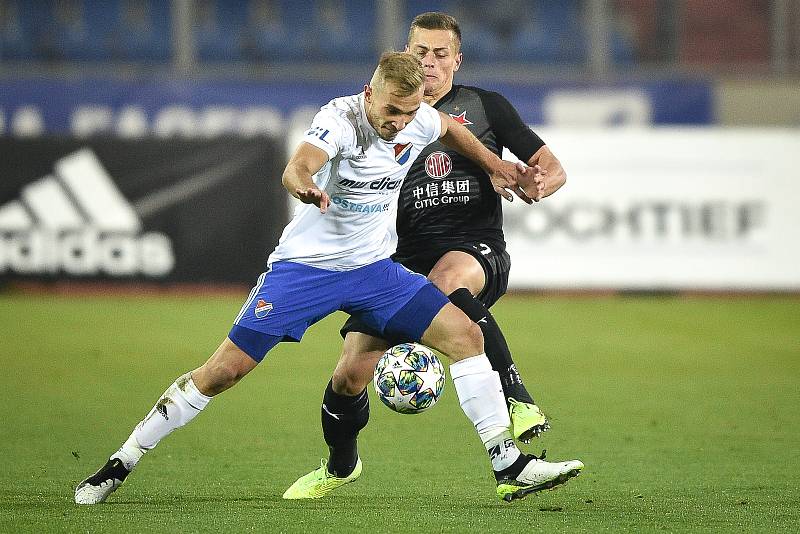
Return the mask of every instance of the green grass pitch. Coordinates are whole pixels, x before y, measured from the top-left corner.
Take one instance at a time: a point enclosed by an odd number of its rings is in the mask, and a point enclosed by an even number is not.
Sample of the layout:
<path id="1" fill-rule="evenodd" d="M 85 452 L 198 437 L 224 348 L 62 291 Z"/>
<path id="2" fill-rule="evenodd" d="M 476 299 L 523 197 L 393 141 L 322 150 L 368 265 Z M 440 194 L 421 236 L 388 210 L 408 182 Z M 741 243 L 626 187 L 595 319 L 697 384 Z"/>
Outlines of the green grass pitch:
<path id="1" fill-rule="evenodd" d="M 302 344 L 283 344 L 236 387 L 214 400 L 192 424 L 167 437 L 105 505 L 82 507 L 73 504 L 73 486 L 101 465 L 175 378 L 205 360 L 226 333 L 241 298 L 195 298 L 3 296 L 0 303 L 0 531 L 7 532 L 501 532 L 797 532 L 800 519 L 800 301 L 795 297 L 640 298 L 636 297 L 571 298 L 507 297 L 495 307 L 526 383 L 552 421 L 552 429 L 528 451 L 547 449 L 550 459 L 581 458 L 586 465 L 584 473 L 562 488 L 509 504 L 496 500 L 489 462 L 448 381 L 441 403 L 425 415 L 405 416 L 392 413 L 372 397 L 372 418 L 359 441 L 365 468 L 361 479 L 322 500 L 310 502 L 283 501 L 280 494 L 298 477 L 316 466 L 326 452 L 319 424 L 319 403 L 341 346 L 337 331 L 344 315 L 336 315 L 311 328 Z"/>

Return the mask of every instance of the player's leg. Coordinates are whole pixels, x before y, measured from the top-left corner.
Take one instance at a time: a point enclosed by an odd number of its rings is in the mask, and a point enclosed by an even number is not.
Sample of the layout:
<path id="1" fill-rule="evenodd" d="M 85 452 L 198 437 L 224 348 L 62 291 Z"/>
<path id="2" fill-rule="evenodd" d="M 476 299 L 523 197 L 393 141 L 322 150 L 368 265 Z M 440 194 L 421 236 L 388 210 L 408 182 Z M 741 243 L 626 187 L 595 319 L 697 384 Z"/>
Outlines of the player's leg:
<path id="1" fill-rule="evenodd" d="M 362 468 L 357 447 L 358 432 L 365 427 L 369 418 L 369 406 L 366 388 L 371 381 L 376 363 L 389 345 L 381 339 L 356 331 L 350 331 L 345 337 L 342 354 L 332 377 L 326 388 L 321 409 L 321 417 L 324 438 L 329 448 L 329 460 L 323 460 L 320 467 L 298 479 L 282 496 L 287 499 L 302 499 L 322 497 L 337 488 L 355 480 L 360 476 Z"/>
<path id="2" fill-rule="evenodd" d="M 347 301 L 345 311 L 357 314 L 369 326 L 374 328 L 390 339 L 419 340 L 445 354 L 454 362 L 449 368 L 462 409 L 475 427 L 489 455 L 498 483 L 498 495 L 518 497 L 543 488 L 542 484 L 559 484 L 578 472 L 583 465 L 579 462 L 554 464 L 520 454 L 511 436 L 509 415 L 507 411 L 498 374 L 493 370 L 483 350 L 483 338 L 480 327 L 449 301 L 446 296 L 424 277 L 408 271 L 398 264 L 389 262 L 372 266 L 370 274 Z"/>
<path id="3" fill-rule="evenodd" d="M 480 262 L 475 255 L 459 250 L 448 251 L 439 259 L 428 274 L 428 278 L 448 296 L 449 300 L 480 326 L 484 337 L 485 351 L 493 369 L 499 374 L 507 405 L 511 415 L 514 437 L 526 443 L 549 428 L 549 423 L 528 392 L 514 363 L 506 339 L 487 306 L 476 295 L 485 294 L 490 305 L 504 294 L 507 280 L 507 268 L 501 273 L 503 259 L 485 245 L 488 253 Z"/>
<path id="4" fill-rule="evenodd" d="M 197 369 L 180 377 L 167 389 L 144 419 L 136 426 L 128 439 L 99 471 L 79 484 L 75 493 L 75 501 L 80 504 L 93 504 L 102 502 L 122 483 L 144 454 L 153 448 L 168 434 L 192 420 L 203 410 L 212 397 L 231 387 L 255 367 L 276 344 L 286 338 L 299 340 L 310 323 L 337 309 L 338 304 L 331 292 L 324 290 L 334 273 L 286 262 L 276 263 L 268 273 L 262 274 L 236 318 L 228 336 L 209 359 Z M 303 300 L 296 297 L 301 291 L 305 294 Z"/>
<path id="5" fill-rule="evenodd" d="M 369 402 L 366 388 L 372 379 L 376 363 L 388 348 L 388 344 L 382 339 L 358 332 L 352 332 L 344 339 L 342 355 L 324 394 L 321 414 L 324 438 L 329 448 L 329 471 L 338 477 L 348 476 L 355 468 L 358 461 L 357 438 L 359 431 L 365 427 L 369 418 Z"/>
<path id="6" fill-rule="evenodd" d="M 520 401 L 533 403 L 534 401 L 525 387 L 516 369 L 510 350 L 503 334 L 489 310 L 476 296 L 483 291 L 489 280 L 484 268 L 474 256 L 464 251 L 452 250 L 443 255 L 428 274 L 428 278 L 447 295 L 452 302 L 481 327 L 484 337 L 484 342 L 487 355 L 493 367 L 500 375 L 506 397 L 510 397 Z"/>
<path id="7" fill-rule="evenodd" d="M 584 465 L 578 460 L 551 463 L 531 455 L 523 454 L 516 446 L 511 432 L 509 414 L 506 408 L 499 376 L 491 367 L 487 357 L 482 352 L 482 337 L 479 327 L 451 303 L 447 303 L 436 316 L 422 336 L 422 342 L 444 353 L 454 360 L 449 370 L 463 411 L 472 422 L 489 456 L 497 483 L 497 493 L 500 498 L 507 501 L 524 497 L 531 493 L 560 485 L 578 474 Z"/>
<path id="8" fill-rule="evenodd" d="M 259 363 L 226 338 L 210 358 L 201 367 L 179 377 L 166 390 L 143 420 L 138 423 L 128 438 L 100 470 L 80 483 L 75 490 L 75 502 L 79 504 L 96 504 L 102 502 L 119 487 L 146 452 L 153 449 L 164 437 L 193 420 L 207 405 L 212 397 L 231 387 Z"/>
<path id="9" fill-rule="evenodd" d="M 438 313 L 424 333 L 421 342 L 438 350 L 453 360 L 449 370 L 463 411 L 473 423 L 490 456 L 493 468 L 497 472 L 505 470 L 514 464 L 521 456 L 511 436 L 509 415 L 507 411 L 498 374 L 492 368 L 487 357 L 483 352 L 483 340 L 480 328 L 449 301 Z"/>

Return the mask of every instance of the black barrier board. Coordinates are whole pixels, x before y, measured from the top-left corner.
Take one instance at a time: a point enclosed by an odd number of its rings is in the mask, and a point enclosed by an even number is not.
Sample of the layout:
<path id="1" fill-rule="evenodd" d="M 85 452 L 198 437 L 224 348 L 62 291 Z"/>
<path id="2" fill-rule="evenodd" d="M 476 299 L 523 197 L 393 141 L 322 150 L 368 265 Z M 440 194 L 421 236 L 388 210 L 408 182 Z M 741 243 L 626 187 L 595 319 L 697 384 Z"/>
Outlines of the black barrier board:
<path id="1" fill-rule="evenodd" d="M 287 219 L 286 194 L 280 179 L 285 160 L 282 143 L 263 137 L 255 139 L 219 139 L 204 141 L 43 138 L 34 140 L 0 139 L 0 280 L 114 280 L 201 283 L 253 283 L 265 266 L 266 257 L 276 244 Z"/>

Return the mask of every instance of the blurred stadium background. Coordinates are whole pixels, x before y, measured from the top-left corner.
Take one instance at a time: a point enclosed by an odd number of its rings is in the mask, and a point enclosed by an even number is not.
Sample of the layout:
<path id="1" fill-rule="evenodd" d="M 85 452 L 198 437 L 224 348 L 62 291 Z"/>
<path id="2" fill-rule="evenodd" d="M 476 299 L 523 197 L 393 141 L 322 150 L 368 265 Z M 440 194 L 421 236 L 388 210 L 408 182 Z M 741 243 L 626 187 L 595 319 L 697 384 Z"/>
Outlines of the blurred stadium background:
<path id="1" fill-rule="evenodd" d="M 800 2 L 793 0 L 529 0 L 472 2 L 403 0 L 0 0 L 0 362 L 3 366 L 0 409 L 5 431 L 0 447 L 0 530 L 190 530 L 259 527 L 275 531 L 380 528 L 398 506 L 430 530 L 497 531 L 497 517 L 514 532 L 535 525 L 561 530 L 790 531 L 797 523 L 798 416 L 800 248 L 800 172 Z M 495 307 L 519 366 L 556 422 L 545 443 L 554 456 L 579 455 L 588 465 L 586 474 L 556 495 L 503 512 L 484 507 L 491 497 L 482 454 L 450 393 L 428 419 L 405 420 L 376 407 L 363 449 L 376 459 L 395 444 L 382 425 L 423 436 L 449 430 L 459 438 L 443 446 L 426 442 L 422 498 L 383 503 L 379 475 L 367 476 L 328 508 L 287 505 L 278 496 L 321 453 L 317 401 L 338 354 L 337 317 L 323 322 L 300 346 L 284 345 L 247 384 L 152 454 L 159 469 L 141 470 L 120 494 L 120 507 L 91 511 L 74 509 L 71 490 L 125 435 L 173 377 L 203 360 L 222 336 L 289 217 L 291 205 L 278 180 L 287 156 L 315 111 L 333 97 L 360 92 L 382 50 L 401 48 L 412 16 L 432 9 L 452 13 L 462 24 L 464 63 L 455 81 L 501 91 L 559 156 L 569 176 L 565 189 L 538 205 L 506 204 L 506 232 L 513 261 L 511 294 Z M 255 454 L 240 465 L 229 465 L 231 443 L 241 443 Z M 391 455 L 382 466 L 402 469 L 403 459 Z M 525 510 L 569 513 L 527 516 Z M 181 464 L 163 455 L 193 459 Z"/>
<path id="2" fill-rule="evenodd" d="M 800 288 L 798 221 L 795 155 L 800 147 L 800 3 L 793 0 L 583 0 L 491 2 L 324 0 L 0 0 L 0 125 L 3 181 L 0 185 L 0 279 L 7 283 L 106 280 L 250 284 L 289 215 L 277 182 L 285 157 L 317 108 L 335 96 L 359 92 L 381 51 L 402 47 L 410 18 L 427 9 L 454 13 L 463 26 L 465 62 L 455 81 L 495 89 L 505 94 L 565 162 L 571 185 L 535 210 L 507 209 L 508 243 L 518 265 L 537 265 L 536 273 L 515 268 L 511 286 L 517 289 L 795 290 Z"/>

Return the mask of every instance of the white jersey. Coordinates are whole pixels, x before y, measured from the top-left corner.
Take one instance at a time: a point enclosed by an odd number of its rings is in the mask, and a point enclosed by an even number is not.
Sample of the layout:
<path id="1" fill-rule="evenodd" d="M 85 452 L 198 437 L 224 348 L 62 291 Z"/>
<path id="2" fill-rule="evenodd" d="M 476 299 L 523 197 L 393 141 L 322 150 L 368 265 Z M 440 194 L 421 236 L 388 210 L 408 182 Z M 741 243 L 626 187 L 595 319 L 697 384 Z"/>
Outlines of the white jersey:
<path id="1" fill-rule="evenodd" d="M 312 204 L 303 204 L 296 208 L 292 219 L 283 232 L 278 245 L 268 260 L 268 264 L 281 260 L 291 261 L 329 270 L 350 270 L 370 264 L 387 257 L 393 252 L 393 244 L 389 230 L 394 221 L 399 190 L 411 165 L 423 148 L 441 137 L 441 122 L 438 111 L 423 102 L 412 121 L 391 141 L 382 140 L 367 119 L 364 106 L 364 93 L 333 99 L 318 112 L 302 140 L 325 151 L 330 158 L 313 178 L 316 185 L 330 196 L 331 200 L 327 213 L 321 214 L 318 207 Z"/>

